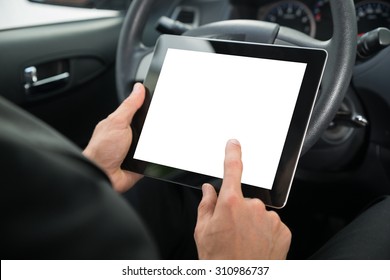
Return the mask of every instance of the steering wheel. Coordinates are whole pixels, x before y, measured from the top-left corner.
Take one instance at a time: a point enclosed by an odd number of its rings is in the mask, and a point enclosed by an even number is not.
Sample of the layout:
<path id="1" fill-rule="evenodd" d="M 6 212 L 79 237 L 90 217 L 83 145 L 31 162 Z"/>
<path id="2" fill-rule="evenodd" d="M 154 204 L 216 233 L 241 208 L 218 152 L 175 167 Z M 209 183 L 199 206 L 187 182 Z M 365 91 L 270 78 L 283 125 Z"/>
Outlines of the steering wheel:
<path id="1" fill-rule="evenodd" d="M 188 31 L 183 35 L 194 36 L 205 36 L 215 38 L 233 39 L 238 38 L 244 41 L 285 45 L 291 45 L 325 49 L 328 53 L 328 60 L 322 81 L 320 95 L 315 104 L 303 147 L 303 153 L 310 149 L 318 140 L 331 122 L 343 100 L 351 79 L 356 55 L 357 30 L 354 0 L 330 0 L 333 25 L 333 37 L 327 41 L 316 40 L 305 34 L 295 30 L 272 23 L 253 20 L 229 20 L 212 23 Z M 152 48 L 145 46 L 142 42 L 142 36 L 149 16 L 154 6 L 160 1 L 154 0 L 133 0 L 125 17 L 118 44 L 116 62 L 116 80 L 118 96 L 121 101 L 130 93 L 130 85 L 137 80 L 137 73 L 147 57 L 153 52 Z"/>

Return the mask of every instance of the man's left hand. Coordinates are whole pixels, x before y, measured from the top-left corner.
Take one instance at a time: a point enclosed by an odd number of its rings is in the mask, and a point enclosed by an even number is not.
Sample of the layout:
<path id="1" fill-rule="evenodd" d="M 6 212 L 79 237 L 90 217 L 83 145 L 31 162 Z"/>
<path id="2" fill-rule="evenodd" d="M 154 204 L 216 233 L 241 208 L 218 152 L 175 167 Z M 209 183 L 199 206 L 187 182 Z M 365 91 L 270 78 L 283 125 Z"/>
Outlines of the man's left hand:
<path id="1" fill-rule="evenodd" d="M 142 105 L 145 97 L 145 87 L 138 82 L 134 87 L 132 92 L 128 98 L 124 100 L 120 106 L 111 114 L 97 125 L 94 131 L 91 139 L 83 154 L 103 169 L 109 177 L 115 190 L 119 192 L 124 192 L 131 188 L 142 176 L 138 174 L 121 169 L 121 165 L 129 150 L 132 140 L 132 131 L 130 125 L 135 114 Z"/>

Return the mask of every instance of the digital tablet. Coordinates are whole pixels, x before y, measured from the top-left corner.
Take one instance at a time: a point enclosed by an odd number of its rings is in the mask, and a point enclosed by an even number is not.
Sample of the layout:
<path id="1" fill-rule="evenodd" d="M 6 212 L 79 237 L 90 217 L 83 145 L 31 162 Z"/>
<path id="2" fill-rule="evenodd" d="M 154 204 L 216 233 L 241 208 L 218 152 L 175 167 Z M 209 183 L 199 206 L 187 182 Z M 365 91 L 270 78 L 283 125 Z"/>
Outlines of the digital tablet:
<path id="1" fill-rule="evenodd" d="M 162 35 L 155 46 L 153 58 L 144 83 L 147 90 L 147 95 L 143 106 L 136 114 L 132 123 L 133 137 L 132 146 L 122 168 L 147 176 L 199 189 L 205 183 L 210 183 L 219 189 L 222 182 L 225 145 L 229 139 L 237 139 L 241 143 L 243 164 L 242 187 L 244 196 L 260 198 L 267 206 L 278 208 L 285 206 L 293 178 L 327 58 L 326 50 L 271 45 L 180 36 Z"/>

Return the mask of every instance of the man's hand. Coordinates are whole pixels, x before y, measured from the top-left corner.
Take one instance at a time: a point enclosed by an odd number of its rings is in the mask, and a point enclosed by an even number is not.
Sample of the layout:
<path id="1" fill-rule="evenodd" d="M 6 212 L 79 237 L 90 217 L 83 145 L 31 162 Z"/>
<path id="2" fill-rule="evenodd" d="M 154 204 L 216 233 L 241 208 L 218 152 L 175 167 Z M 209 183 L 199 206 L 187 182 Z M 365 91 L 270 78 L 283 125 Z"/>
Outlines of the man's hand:
<path id="1" fill-rule="evenodd" d="M 224 178 L 219 196 L 211 185 L 207 184 L 203 185 L 203 198 L 198 209 L 198 218 L 195 230 L 195 238 L 200 259 L 285 259 L 289 250 L 291 239 L 291 233 L 285 224 L 282 223 L 277 213 L 273 211 L 267 211 L 263 202 L 258 199 L 252 199 L 244 198 L 241 188 L 241 178 L 243 167 L 241 159 L 241 147 L 237 140 L 230 140 L 227 144 L 226 149 L 224 167 Z"/>
<path id="2" fill-rule="evenodd" d="M 133 91 L 128 98 L 124 100 L 120 106 L 111 114 L 97 125 L 90 141 L 83 154 L 104 170 L 109 177 L 113 185 L 114 189 L 120 192 L 125 192 L 135 184 L 142 176 L 138 174 L 126 171 L 121 169 L 121 165 L 127 154 L 132 141 L 132 132 L 130 126 L 132 119 L 136 112 L 143 104 L 145 96 L 145 90 L 142 84 L 137 83 L 134 87 Z"/>

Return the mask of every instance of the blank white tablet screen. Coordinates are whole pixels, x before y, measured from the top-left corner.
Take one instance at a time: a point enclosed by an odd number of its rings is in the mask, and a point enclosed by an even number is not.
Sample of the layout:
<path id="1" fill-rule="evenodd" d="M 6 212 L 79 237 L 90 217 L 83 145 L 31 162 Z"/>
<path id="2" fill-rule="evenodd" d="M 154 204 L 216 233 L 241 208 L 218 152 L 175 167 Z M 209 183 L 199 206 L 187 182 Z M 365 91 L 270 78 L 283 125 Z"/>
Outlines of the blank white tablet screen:
<path id="1" fill-rule="evenodd" d="M 241 142 L 244 168 L 242 179 L 243 183 L 271 190 L 273 183 L 306 67 L 305 63 L 283 61 L 174 49 L 168 49 L 134 156 L 136 159 L 220 178 L 223 178 L 223 165 L 226 141 L 230 139 L 237 139 Z"/>

